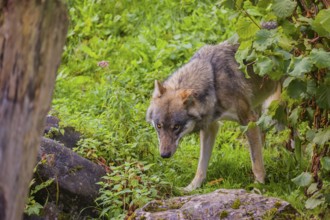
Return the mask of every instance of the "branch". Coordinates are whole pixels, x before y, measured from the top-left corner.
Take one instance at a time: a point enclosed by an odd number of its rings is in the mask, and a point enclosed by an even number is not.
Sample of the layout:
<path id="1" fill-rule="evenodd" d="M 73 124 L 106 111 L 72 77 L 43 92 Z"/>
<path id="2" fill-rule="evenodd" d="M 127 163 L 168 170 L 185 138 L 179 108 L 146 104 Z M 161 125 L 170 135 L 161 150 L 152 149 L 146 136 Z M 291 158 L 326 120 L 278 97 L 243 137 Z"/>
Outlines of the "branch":
<path id="1" fill-rule="evenodd" d="M 325 7 L 326 8 L 328 9 L 330 6 L 330 1 L 328 0 L 321 0 L 321 1 Z"/>
<path id="2" fill-rule="evenodd" d="M 310 11 L 305 0 L 299 0 L 298 3 L 301 9 L 305 11 L 306 13 L 306 17 L 310 17 Z"/>
<path id="3" fill-rule="evenodd" d="M 246 14 L 248 18 L 260 29 L 261 29 L 261 28 L 249 14 L 245 9 L 242 9 L 242 10 L 245 14 L 245 16 Z"/>

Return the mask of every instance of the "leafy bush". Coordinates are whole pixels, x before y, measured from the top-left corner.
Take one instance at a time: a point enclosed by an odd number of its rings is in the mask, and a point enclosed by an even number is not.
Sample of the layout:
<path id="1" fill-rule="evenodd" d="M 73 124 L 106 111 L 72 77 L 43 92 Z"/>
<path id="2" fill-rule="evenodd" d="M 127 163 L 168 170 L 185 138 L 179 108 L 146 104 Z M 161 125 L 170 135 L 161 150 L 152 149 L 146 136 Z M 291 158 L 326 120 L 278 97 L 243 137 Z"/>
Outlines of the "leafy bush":
<path id="1" fill-rule="evenodd" d="M 103 177 L 104 181 L 99 183 L 101 185 L 100 194 L 96 201 L 101 208 L 103 208 L 100 214 L 100 217 L 115 218 L 123 218 L 132 214 L 135 209 L 145 204 L 149 201 L 157 196 L 157 192 L 156 185 L 160 185 L 160 179 L 156 176 L 147 176 L 146 173 L 153 164 L 146 165 L 145 163 L 137 162 L 125 161 L 122 165 L 110 167 L 111 171 L 107 176 Z"/>
<path id="2" fill-rule="evenodd" d="M 46 188 L 51 185 L 54 181 L 54 179 L 52 178 L 46 181 L 39 184 L 36 184 L 36 180 L 33 178 L 30 182 L 30 190 L 28 198 L 25 206 L 24 213 L 30 216 L 31 215 L 40 215 L 42 211 L 45 204 L 43 204 L 43 205 L 37 202 L 35 198 L 36 194 L 41 190 Z M 43 161 L 42 159 L 35 167 L 33 172 L 35 173 L 37 171 L 37 167 L 41 164 L 46 162 L 44 160 Z"/>
<path id="3" fill-rule="evenodd" d="M 308 172 L 304 171 L 298 176 L 292 179 L 294 183 L 303 188 L 308 187 L 306 195 L 305 209 L 314 209 L 318 207 L 320 212 L 327 212 L 327 208 L 330 203 L 329 176 L 323 174 L 328 174 L 329 146 L 330 134 L 329 129 L 330 89 L 330 10 L 328 1 L 304 1 L 280 0 L 266 1 L 234 1 L 223 1 L 223 4 L 239 12 L 236 29 L 239 39 L 240 47 L 236 57 L 244 71 L 249 65 L 261 76 L 268 75 L 271 79 L 283 79 L 283 92 L 282 99 L 273 109 L 271 113 L 274 117 L 287 125 L 291 130 L 292 137 L 294 141 L 294 149 L 298 160 L 302 160 L 301 155 L 302 149 L 306 149 L 307 155 L 311 159 Z M 288 115 L 283 113 L 287 111 Z"/>

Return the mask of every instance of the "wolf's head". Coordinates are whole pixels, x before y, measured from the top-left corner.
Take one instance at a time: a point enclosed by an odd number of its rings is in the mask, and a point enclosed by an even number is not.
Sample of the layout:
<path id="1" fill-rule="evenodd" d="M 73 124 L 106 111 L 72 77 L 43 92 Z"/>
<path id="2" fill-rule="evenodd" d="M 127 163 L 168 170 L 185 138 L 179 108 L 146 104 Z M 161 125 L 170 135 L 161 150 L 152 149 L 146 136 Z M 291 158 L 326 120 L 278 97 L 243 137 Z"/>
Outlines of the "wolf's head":
<path id="1" fill-rule="evenodd" d="M 146 118 L 155 128 L 158 134 L 160 155 L 164 158 L 169 158 L 174 154 L 178 146 L 180 140 L 184 135 L 193 131 L 196 127 L 196 123 L 200 117 L 197 111 L 194 110 L 194 91 L 189 89 L 184 89 L 178 90 L 167 88 L 156 80 L 155 83 L 155 87 L 151 103 L 148 109 Z"/>

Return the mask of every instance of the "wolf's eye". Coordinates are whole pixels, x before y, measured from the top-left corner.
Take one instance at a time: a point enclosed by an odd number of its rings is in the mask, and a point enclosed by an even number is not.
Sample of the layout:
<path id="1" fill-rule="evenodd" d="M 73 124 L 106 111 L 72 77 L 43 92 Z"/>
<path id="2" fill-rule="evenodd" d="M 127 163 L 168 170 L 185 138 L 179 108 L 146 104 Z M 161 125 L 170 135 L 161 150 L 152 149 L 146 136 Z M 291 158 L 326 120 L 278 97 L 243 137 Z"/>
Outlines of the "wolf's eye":
<path id="1" fill-rule="evenodd" d="M 174 128 L 174 130 L 176 130 L 180 129 L 180 125 L 175 125 Z"/>
<path id="2" fill-rule="evenodd" d="M 159 129 L 162 127 L 161 124 L 158 123 L 157 126 L 158 130 Z"/>

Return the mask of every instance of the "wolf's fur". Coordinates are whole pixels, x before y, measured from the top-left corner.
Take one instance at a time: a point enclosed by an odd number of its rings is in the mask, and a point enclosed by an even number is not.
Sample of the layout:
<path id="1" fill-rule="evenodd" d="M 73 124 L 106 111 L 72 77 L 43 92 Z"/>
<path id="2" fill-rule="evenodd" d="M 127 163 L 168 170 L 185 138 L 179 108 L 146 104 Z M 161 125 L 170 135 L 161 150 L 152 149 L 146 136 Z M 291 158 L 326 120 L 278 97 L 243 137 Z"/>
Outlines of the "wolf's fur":
<path id="1" fill-rule="evenodd" d="M 171 157 L 175 153 L 180 139 L 185 135 L 192 132 L 199 131 L 201 147 L 198 168 L 194 179 L 185 189 L 189 191 L 194 189 L 200 187 L 205 178 L 208 164 L 219 126 L 218 120 L 231 120 L 239 122 L 242 125 L 246 125 L 251 121 L 256 121 L 261 110 L 263 102 L 272 94 L 277 90 L 277 82 L 259 76 L 255 74 L 249 69 L 250 78 L 246 78 L 239 69 L 234 57 L 237 47 L 226 42 L 218 45 L 208 45 L 203 47 L 192 57 L 190 61 L 174 73 L 162 84 L 156 81 L 151 103 L 147 112 L 147 121 L 151 122 L 157 131 L 159 140 L 159 148 L 161 156 L 165 158 Z M 246 133 L 249 143 L 253 171 L 257 181 L 263 183 L 265 176 L 265 172 L 262 155 L 262 144 L 260 131 L 258 127 L 251 127 Z"/>

